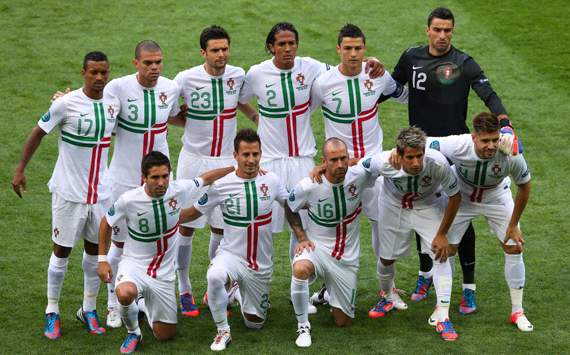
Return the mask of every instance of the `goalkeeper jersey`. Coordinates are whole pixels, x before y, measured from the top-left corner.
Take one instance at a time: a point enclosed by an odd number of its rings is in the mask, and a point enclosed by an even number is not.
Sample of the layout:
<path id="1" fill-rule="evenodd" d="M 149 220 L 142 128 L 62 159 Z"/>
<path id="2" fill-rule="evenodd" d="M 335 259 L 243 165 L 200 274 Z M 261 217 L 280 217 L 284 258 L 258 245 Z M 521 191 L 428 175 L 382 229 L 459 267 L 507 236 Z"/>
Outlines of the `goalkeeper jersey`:
<path id="1" fill-rule="evenodd" d="M 240 102 L 247 103 L 253 96 L 257 98 L 259 113 L 258 133 L 262 142 L 263 157 L 268 159 L 287 157 L 313 157 L 316 153 L 316 146 L 310 122 L 310 93 L 312 84 L 318 76 L 327 70 L 328 65 L 307 57 L 296 57 L 293 68 L 289 70 L 281 70 L 273 64 L 272 58 L 250 68 L 247 74 L 244 86 L 240 95 Z"/>
<path id="2" fill-rule="evenodd" d="M 526 162 L 522 154 L 515 156 L 508 156 L 497 150 L 495 157 L 490 159 L 482 159 L 477 156 L 471 134 L 463 134 L 444 137 L 428 137 L 428 145 L 432 148 L 438 150 L 453 163 L 459 179 L 459 184 L 463 199 L 480 203 L 490 203 L 494 201 L 509 189 L 510 185 L 509 179 L 504 179 L 511 176 L 516 185 L 525 184 L 532 179 Z"/>
<path id="3" fill-rule="evenodd" d="M 220 245 L 220 249 L 238 256 L 246 266 L 255 271 L 266 271 L 272 269 L 272 207 L 275 200 L 282 205 L 287 199 L 288 193 L 284 186 L 276 175 L 270 172 L 251 179 L 244 179 L 237 176 L 235 171 L 216 181 L 194 205 L 200 213 L 207 214 L 216 206 L 221 206 L 224 223 L 224 237 Z"/>
<path id="4" fill-rule="evenodd" d="M 185 126 L 184 134 L 182 138 L 183 146 L 186 151 L 197 156 L 206 157 L 218 157 L 231 158 L 233 154 L 233 141 L 235 137 L 237 124 L 236 122 L 238 98 L 246 75 L 242 68 L 226 65 L 223 75 L 215 77 L 208 74 L 203 65 L 200 65 L 181 72 L 174 79 L 181 88 L 181 94 L 188 109 Z"/>
<path id="5" fill-rule="evenodd" d="M 118 109 L 118 102 L 107 98 L 100 100 L 94 100 L 84 94 L 82 87 L 54 101 L 49 109 L 38 122 L 38 126 L 49 135 L 56 127 L 60 134 L 58 145 L 58 158 L 48 185 L 50 192 L 58 194 L 66 200 L 78 203 L 94 204 L 109 197 L 110 191 L 100 182 L 107 168 L 108 150 L 111 140 L 111 135 L 115 126 Z"/>
<path id="6" fill-rule="evenodd" d="M 191 198 L 203 184 L 203 180 L 199 178 L 189 180 L 181 180 L 171 181 L 165 194 L 158 198 L 150 197 L 145 191 L 145 185 L 123 193 L 108 211 L 105 217 L 109 225 L 113 226 L 122 220 L 126 220 L 128 231 L 128 237 L 125 242 L 122 258 L 128 259 L 147 273 L 150 277 L 165 281 L 175 281 L 175 264 L 176 246 L 179 223 L 179 216 L 183 202 Z"/>
<path id="7" fill-rule="evenodd" d="M 389 164 L 390 151 L 383 152 L 368 158 L 361 160 L 360 164 L 368 171 L 376 176 L 380 175 L 384 176 L 382 193 L 380 200 L 405 209 L 418 209 L 431 208 L 436 200 L 441 197 L 441 191 L 445 192 L 449 196 L 453 196 L 459 192 L 459 188 L 457 178 L 453 173 L 445 157 L 437 151 L 432 149 L 426 149 L 423 161 L 423 170 L 417 175 L 411 175 L 407 173 L 402 169 L 397 171 Z"/>
<path id="8" fill-rule="evenodd" d="M 349 168 L 343 182 L 332 184 L 324 176 L 321 184 L 313 182 L 309 177 L 301 180 L 289 194 L 288 203 L 292 211 L 297 212 L 308 206 L 308 224 L 305 228 L 309 239 L 337 260 L 344 264 L 358 266 L 360 252 L 359 223 L 362 206 L 361 202 L 363 189 L 374 184 L 375 177 L 368 173 L 362 166 L 357 165 Z"/>
<path id="9" fill-rule="evenodd" d="M 137 73 L 112 80 L 105 88 L 105 96 L 119 102 L 118 121 L 116 132 L 116 139 L 109 171 L 109 176 L 112 182 L 131 187 L 136 187 L 142 185 L 141 168 L 142 158 L 151 151 L 158 151 L 169 157 L 169 152 L 167 140 L 167 122 L 169 117 L 177 114 L 179 110 L 178 104 L 179 88 L 175 82 L 160 76 L 155 87 L 149 88 L 142 86 L 137 79 Z"/>
<path id="10" fill-rule="evenodd" d="M 379 95 L 394 96 L 398 101 L 407 102 L 407 92 L 393 80 L 389 73 L 385 72 L 383 76 L 372 80 L 364 70 L 365 65 L 363 62 L 360 74 L 352 77 L 347 77 L 340 72 L 338 66 L 323 74 L 315 81 L 311 94 L 311 101 L 314 107 L 322 106 L 325 125 L 325 132 L 326 138 L 335 137 L 341 138 L 347 145 L 350 158 L 358 158 L 382 152 L 383 133 L 379 122 L 378 107 Z"/>

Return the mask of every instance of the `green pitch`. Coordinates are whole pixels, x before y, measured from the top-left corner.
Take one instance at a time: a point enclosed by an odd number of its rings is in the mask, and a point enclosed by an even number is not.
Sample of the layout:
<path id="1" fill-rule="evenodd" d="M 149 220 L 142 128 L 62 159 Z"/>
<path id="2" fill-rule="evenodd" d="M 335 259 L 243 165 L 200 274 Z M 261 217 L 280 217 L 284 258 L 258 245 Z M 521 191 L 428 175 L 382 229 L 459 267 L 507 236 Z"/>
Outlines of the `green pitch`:
<path id="1" fill-rule="evenodd" d="M 311 56 L 335 65 L 338 61 L 335 51 L 337 30 L 348 21 L 361 26 L 367 37 L 368 55 L 377 56 L 391 70 L 405 47 L 426 43 L 424 31 L 427 13 L 442 2 L 362 1 L 350 3 L 343 1 L 290 2 L 250 1 L 206 2 L 152 1 L 94 1 L 0 1 L 0 38 L 1 58 L 0 153 L 0 224 L 2 247 L 0 254 L 0 353 L 116 353 L 125 335 L 125 329 L 110 330 L 103 336 L 88 335 L 73 318 L 82 298 L 81 245 L 72 254 L 60 304 L 63 338 L 53 342 L 42 337 L 46 287 L 46 269 L 50 252 L 50 197 L 46 186 L 56 159 L 57 137 L 48 135 L 27 169 L 28 191 L 22 201 L 15 196 L 9 185 L 27 135 L 48 106 L 54 90 L 81 86 L 80 65 L 86 51 L 103 49 L 110 58 L 113 78 L 134 72 L 131 62 L 135 43 L 148 37 L 161 43 L 165 57 L 164 75 L 171 78 L 179 71 L 201 63 L 198 41 L 199 30 L 214 23 L 224 26 L 232 35 L 232 64 L 246 68 L 269 57 L 263 50 L 266 34 L 274 23 L 285 20 L 294 23 L 300 32 L 299 56 Z M 454 343 L 443 343 L 426 322 L 435 301 L 433 294 L 421 304 L 409 303 L 409 309 L 378 320 L 368 320 L 367 310 L 376 300 L 377 285 L 368 224 L 363 223 L 362 254 L 355 326 L 348 329 L 336 329 L 326 308 L 311 318 L 314 345 L 305 353 L 449 353 L 570 353 L 568 288 L 570 269 L 567 257 L 570 225 L 567 202 L 570 155 L 567 145 L 570 80 L 567 45 L 570 41 L 568 30 L 569 8 L 564 0 L 552 1 L 546 6 L 514 1 L 486 1 L 444 1 L 456 15 L 455 45 L 471 54 L 484 69 L 505 104 L 522 139 L 534 179 L 531 200 L 521 221 L 526 242 L 527 286 L 525 292 L 525 309 L 536 330 L 524 335 L 507 323 L 511 305 L 503 275 L 503 254 L 485 223 L 477 221 L 477 314 L 465 317 L 457 313 L 462 272 L 457 264 L 451 315 L 461 339 Z M 272 307 L 264 330 L 248 331 L 236 310 L 230 320 L 234 341 L 228 353 L 286 353 L 298 351 L 294 345 L 296 322 L 289 300 L 288 235 L 275 236 L 275 270 L 271 293 Z M 144 327 L 144 353 L 208 353 L 215 329 L 208 310 L 201 305 L 199 319 L 179 319 L 178 337 L 163 345 L 153 340 L 149 327 Z M 191 276 L 197 299 L 205 292 L 208 235 L 201 231 L 195 239 Z M 386 149 L 390 147 L 398 129 L 407 125 L 406 107 L 389 101 L 380 107 Z M 417 273 L 417 257 L 412 256 L 397 265 L 397 286 L 411 292 Z M 182 130 L 172 127 L 169 139 L 173 160 L 177 160 Z M 320 114 L 313 116 L 313 127 L 320 143 L 324 135 Z M 485 108 L 474 94 L 468 111 L 471 117 Z M 104 321 L 106 296 L 103 286 L 99 299 L 99 311 Z M 250 124 L 240 116 L 241 125 Z"/>

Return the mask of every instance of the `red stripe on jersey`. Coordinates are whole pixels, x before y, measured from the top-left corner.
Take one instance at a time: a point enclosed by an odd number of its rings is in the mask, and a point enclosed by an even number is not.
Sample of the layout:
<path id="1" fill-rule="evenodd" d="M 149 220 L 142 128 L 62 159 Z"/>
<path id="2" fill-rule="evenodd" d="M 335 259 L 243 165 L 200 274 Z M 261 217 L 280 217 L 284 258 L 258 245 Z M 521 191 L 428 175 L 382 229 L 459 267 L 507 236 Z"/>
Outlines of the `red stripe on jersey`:
<path id="1" fill-rule="evenodd" d="M 220 115 L 214 118 L 213 123 L 213 127 L 212 142 L 210 156 L 221 156 L 221 152 L 224 132 L 224 121 L 232 119 L 237 116 L 237 112 L 236 108 L 222 110 Z"/>
<path id="2" fill-rule="evenodd" d="M 372 119 L 376 116 L 378 108 L 378 104 L 376 104 L 370 109 L 359 113 L 357 118 L 351 123 L 352 133 L 352 139 L 353 145 L 354 157 L 358 158 L 366 156 L 366 151 L 364 141 L 364 134 L 363 123 L 368 120 Z"/>
<path id="3" fill-rule="evenodd" d="M 268 212 L 270 213 L 256 217 L 254 222 L 248 225 L 247 230 L 248 237 L 247 242 L 247 253 L 248 267 L 256 271 L 260 268 L 257 263 L 257 255 L 259 232 L 259 227 L 270 224 L 272 220 L 272 211 Z"/>
<path id="4" fill-rule="evenodd" d="M 103 137 L 97 145 L 92 148 L 90 164 L 90 169 L 87 184 L 88 189 L 86 201 L 87 204 L 94 204 L 97 202 L 98 192 L 97 192 L 99 177 L 100 163 L 103 152 L 104 149 L 110 146 L 111 137 Z"/>
<path id="5" fill-rule="evenodd" d="M 177 223 L 174 227 L 168 230 L 164 233 L 163 237 L 156 241 L 157 245 L 157 253 L 152 260 L 147 269 L 147 274 L 155 279 L 157 276 L 157 270 L 159 269 L 164 256 L 168 249 L 168 240 L 175 235 L 178 230 L 179 224 Z"/>
<path id="6" fill-rule="evenodd" d="M 93 196 L 93 192 L 94 194 L 92 182 L 95 171 L 95 164 L 97 153 L 97 151 L 98 147 L 96 146 L 92 148 L 92 149 L 89 174 L 88 179 L 88 190 L 86 203 L 89 204 L 93 203 L 92 202 Z"/>
<path id="7" fill-rule="evenodd" d="M 293 107 L 292 111 L 286 116 L 287 135 L 289 156 L 299 156 L 299 150 L 297 126 L 297 118 L 303 114 L 307 112 L 310 106 L 310 100 L 304 103 Z"/>
<path id="8" fill-rule="evenodd" d="M 413 202 L 416 197 L 420 196 L 420 194 L 416 192 L 408 192 L 402 196 L 401 205 L 402 203 L 402 208 L 409 209 L 413 209 Z"/>
<path id="9" fill-rule="evenodd" d="M 362 209 L 361 203 L 354 212 L 348 216 L 345 217 L 336 227 L 336 239 L 335 246 L 331 254 L 331 256 L 339 260 L 341 259 L 344 253 L 347 235 L 347 226 L 351 223 L 357 218 L 360 213 Z"/>

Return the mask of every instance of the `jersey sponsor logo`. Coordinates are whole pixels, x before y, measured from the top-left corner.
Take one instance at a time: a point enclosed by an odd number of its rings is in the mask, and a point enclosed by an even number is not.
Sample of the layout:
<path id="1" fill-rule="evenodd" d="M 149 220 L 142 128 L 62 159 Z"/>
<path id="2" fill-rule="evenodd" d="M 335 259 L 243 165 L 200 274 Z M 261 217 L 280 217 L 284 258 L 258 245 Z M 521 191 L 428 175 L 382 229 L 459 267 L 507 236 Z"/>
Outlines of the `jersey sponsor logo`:
<path id="1" fill-rule="evenodd" d="M 371 168 L 370 167 L 371 162 L 371 158 L 369 158 L 365 159 L 362 163 L 362 166 L 367 169 Z"/>
<path id="2" fill-rule="evenodd" d="M 440 145 L 439 141 L 435 140 L 436 141 L 431 142 L 429 148 L 440 151 Z"/>
<path id="3" fill-rule="evenodd" d="M 207 193 L 203 193 L 205 194 L 199 199 L 198 204 L 201 205 L 205 205 L 208 201 L 208 197 Z"/>
<path id="4" fill-rule="evenodd" d="M 116 212 L 115 209 L 114 205 L 107 211 L 109 212 L 107 212 L 109 216 L 114 216 Z"/>
<path id="5" fill-rule="evenodd" d="M 159 97 L 159 101 L 160 99 L 161 104 L 157 106 L 161 109 L 165 109 L 168 108 L 168 104 L 166 102 L 168 98 L 167 94 L 164 92 L 160 92 Z"/>
<path id="6" fill-rule="evenodd" d="M 144 211 L 142 212 L 136 212 L 137 216 L 139 216 L 139 217 L 147 213 L 149 211 Z"/>
<path id="7" fill-rule="evenodd" d="M 325 201 L 329 199 L 328 197 L 323 199 L 318 199 L 319 204 L 320 203 Z"/>
<path id="8" fill-rule="evenodd" d="M 332 94 L 331 92 L 332 96 L 336 96 L 341 93 L 342 93 L 342 89 L 338 89 L 340 90 L 333 91 Z"/>
<path id="9" fill-rule="evenodd" d="M 50 112 L 48 111 L 41 117 L 41 121 L 44 122 L 48 122 L 50 120 L 51 116 Z"/>
<path id="10" fill-rule="evenodd" d="M 80 117 L 85 117 L 86 116 L 90 114 L 88 113 L 80 113 Z"/>
<path id="11" fill-rule="evenodd" d="M 207 86 L 201 86 L 203 87 L 198 87 L 194 88 L 197 90 L 195 91 L 199 91 L 206 87 Z"/>
<path id="12" fill-rule="evenodd" d="M 296 197 L 295 196 L 295 191 L 293 188 L 290 192 L 288 199 L 288 200 L 292 202 L 295 201 Z"/>
<path id="13" fill-rule="evenodd" d="M 305 77 L 302 73 L 298 73 L 295 78 L 296 81 L 299 85 L 295 88 L 298 90 L 306 90 L 308 87 L 309 86 L 305 84 L 304 85 Z"/>
<path id="14" fill-rule="evenodd" d="M 132 98 L 127 98 L 127 102 L 130 102 L 128 103 L 138 101 L 138 99 L 137 98 L 131 99 Z"/>
<path id="15" fill-rule="evenodd" d="M 273 86 L 277 83 L 273 83 L 269 84 L 265 84 L 265 87 L 268 88 Z"/>
<path id="16" fill-rule="evenodd" d="M 417 66 L 413 65 L 412 68 L 414 70 L 420 69 L 424 67 L 422 66 Z"/>

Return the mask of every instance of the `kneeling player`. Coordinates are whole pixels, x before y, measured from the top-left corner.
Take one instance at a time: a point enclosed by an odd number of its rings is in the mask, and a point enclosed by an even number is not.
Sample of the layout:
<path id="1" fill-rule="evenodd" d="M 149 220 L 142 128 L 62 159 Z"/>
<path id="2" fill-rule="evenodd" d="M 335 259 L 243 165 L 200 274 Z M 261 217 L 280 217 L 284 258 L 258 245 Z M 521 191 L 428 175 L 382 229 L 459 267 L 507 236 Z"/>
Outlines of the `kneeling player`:
<path id="1" fill-rule="evenodd" d="M 377 176 L 369 173 L 360 166 L 348 168 L 349 158 L 346 143 L 335 137 L 327 139 L 323 147 L 324 176 L 321 183 L 313 182 L 311 178 L 302 179 L 290 193 L 288 203 L 292 211 L 296 212 L 308 207 L 309 220 L 307 230 L 311 240 L 299 238 L 293 263 L 293 274 L 291 284 L 291 297 L 298 322 L 298 336 L 295 344 L 300 347 L 308 347 L 312 344 L 308 317 L 309 282 L 314 282 L 317 277 L 323 279 L 329 295 L 329 302 L 336 326 L 350 326 L 354 317 L 360 248 L 359 231 L 359 223 L 362 204 L 363 190 L 367 187 L 373 186 Z"/>
<path id="2" fill-rule="evenodd" d="M 498 238 L 505 254 L 505 277 L 510 290 L 512 306 L 511 321 L 522 331 L 532 331 L 533 327 L 524 314 L 522 305 L 523 289 L 525 282 L 525 267 L 522 254 L 524 241 L 518 223 L 530 196 L 530 184 L 531 176 L 523 155 L 509 156 L 513 150 L 510 146 L 498 151 L 500 138 L 500 122 L 494 114 L 484 112 L 476 116 L 473 121 L 474 133 L 429 139 L 430 146 L 439 150 L 454 163 L 459 179 L 459 185 L 462 198 L 460 209 L 455 219 L 453 237 L 460 237 L 455 240 L 450 239 L 450 243 L 456 247 L 472 219 L 480 215 L 486 218 L 491 228 Z M 511 192 L 509 175 L 518 188 L 514 204 Z"/>
<path id="3" fill-rule="evenodd" d="M 437 308 L 432 316 L 435 320 L 438 332 L 444 340 L 456 340 L 458 336 L 449 320 L 449 306 L 451 293 L 452 273 L 450 264 L 447 259 L 449 250 L 447 236 L 449 228 L 457 212 L 461 200 L 457 180 L 444 156 L 435 150 L 425 149 L 426 137 L 422 130 L 413 127 L 401 130 L 396 141 L 397 153 L 401 160 L 402 168 L 396 175 L 392 174 L 393 168 L 389 161 L 390 152 L 383 152 L 360 162 L 368 171 L 384 176 L 383 185 L 379 199 L 379 222 L 378 226 L 379 246 L 376 250 L 378 254 L 378 272 L 381 290 L 383 294 L 378 303 L 369 312 L 370 317 L 375 318 L 384 316 L 395 307 L 397 302 L 401 302 L 394 287 L 395 269 L 394 264 L 396 260 L 408 254 L 413 244 L 411 232 L 415 231 L 422 238 L 422 249 L 430 254 L 434 262 L 434 281 L 437 298 Z M 446 207 L 446 197 L 444 193 L 450 197 Z"/>
<path id="4" fill-rule="evenodd" d="M 121 306 L 121 317 L 128 330 L 128 334 L 120 349 L 123 354 L 135 351 L 142 338 L 138 322 L 139 309 L 145 312 L 157 340 L 162 341 L 170 339 L 175 335 L 177 322 L 175 284 L 175 247 L 177 240 L 181 207 L 178 203 L 192 197 L 202 185 L 207 185 L 233 170 L 232 167 L 213 170 L 205 173 L 199 178 L 192 180 L 178 180 L 170 183 L 169 178 L 171 169 L 170 162 L 164 154 L 154 150 L 142 159 L 142 174 L 144 185 L 123 194 L 114 204 L 101 221 L 99 236 L 99 264 L 97 272 L 104 282 L 110 282 L 112 275 L 111 267 L 107 261 L 107 254 L 113 226 L 122 220 L 126 220 L 129 235 L 124 246 L 124 251 L 117 272 L 115 293 Z M 146 304 L 143 308 L 142 301 Z"/>

